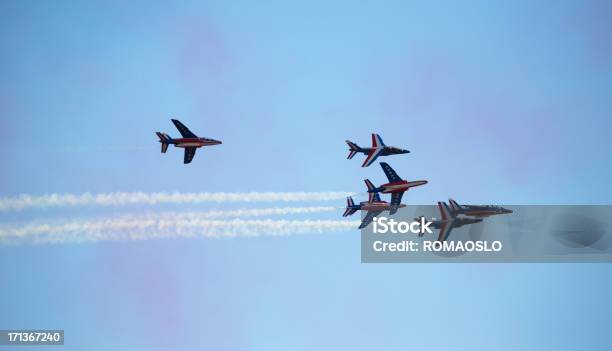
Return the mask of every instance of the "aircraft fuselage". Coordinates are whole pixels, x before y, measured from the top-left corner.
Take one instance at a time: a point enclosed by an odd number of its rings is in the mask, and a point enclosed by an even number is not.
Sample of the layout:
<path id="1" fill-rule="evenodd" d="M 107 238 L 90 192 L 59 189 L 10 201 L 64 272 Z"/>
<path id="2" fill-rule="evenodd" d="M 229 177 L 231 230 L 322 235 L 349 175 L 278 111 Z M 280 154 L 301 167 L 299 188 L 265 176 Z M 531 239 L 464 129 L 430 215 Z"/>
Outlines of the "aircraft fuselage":
<path id="1" fill-rule="evenodd" d="M 370 153 L 374 150 L 383 149 L 378 156 L 387 156 L 392 155 L 409 153 L 411 151 L 403 149 L 402 149 L 395 147 L 389 146 L 385 146 L 383 147 L 375 148 L 369 147 L 361 148 L 358 152 L 368 155 Z"/>
<path id="2" fill-rule="evenodd" d="M 178 139 L 173 139 L 168 142 L 169 144 L 173 144 L 175 147 L 184 148 L 196 147 L 197 148 L 204 146 L 208 146 L 221 144 L 223 142 L 212 139 L 204 138 L 180 138 Z"/>
<path id="3" fill-rule="evenodd" d="M 407 191 L 409 188 L 427 184 L 426 180 L 411 181 L 401 180 L 403 181 L 392 182 L 381 185 L 377 190 L 382 193 L 399 193 Z"/>
<path id="4" fill-rule="evenodd" d="M 391 204 L 385 201 L 377 201 L 370 203 L 369 204 L 366 200 L 365 202 L 361 202 L 360 207 L 361 210 L 368 211 L 383 211 L 388 210 L 391 208 Z M 399 207 L 404 207 L 407 205 L 403 204 L 400 204 Z"/>
<path id="5" fill-rule="evenodd" d="M 462 209 L 457 212 L 468 216 L 481 217 L 486 217 L 496 215 L 507 214 L 512 213 L 512 211 L 501 207 L 491 206 L 480 206 L 462 205 Z"/>

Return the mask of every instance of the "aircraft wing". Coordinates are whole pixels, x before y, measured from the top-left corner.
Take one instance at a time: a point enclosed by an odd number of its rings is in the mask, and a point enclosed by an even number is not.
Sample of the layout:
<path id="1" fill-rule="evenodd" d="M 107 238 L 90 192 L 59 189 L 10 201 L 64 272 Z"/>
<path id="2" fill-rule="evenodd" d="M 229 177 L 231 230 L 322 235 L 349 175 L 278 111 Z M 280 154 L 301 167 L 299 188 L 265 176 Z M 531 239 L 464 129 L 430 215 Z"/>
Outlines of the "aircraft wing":
<path id="1" fill-rule="evenodd" d="M 373 148 L 368 154 L 362 165 L 362 167 L 367 167 L 373 163 L 384 149 L 382 148 Z"/>
<path id="2" fill-rule="evenodd" d="M 441 223 L 439 231 L 438 241 L 442 241 L 441 242 L 445 241 L 448 237 L 453 227 L 453 225 L 452 221 L 445 221 Z"/>
<path id="3" fill-rule="evenodd" d="M 402 180 L 392 168 L 385 162 L 381 162 L 380 164 L 383 170 L 389 181 L 389 182 L 393 182 L 400 181 Z"/>
<path id="4" fill-rule="evenodd" d="M 186 164 L 190 163 L 195 155 L 196 151 L 196 148 L 194 147 L 187 147 L 189 148 L 185 148 L 184 159 L 184 164 Z"/>
<path id="5" fill-rule="evenodd" d="M 404 193 L 403 192 L 401 193 L 393 193 L 391 197 L 391 205 L 389 213 L 391 215 L 395 214 L 399 208 L 400 203 L 401 205 L 401 200 Z"/>
<path id="6" fill-rule="evenodd" d="M 197 136 L 192 132 L 183 124 L 179 121 L 175 119 L 170 120 L 172 121 L 184 139 L 185 138 L 197 138 Z"/>
<path id="7" fill-rule="evenodd" d="M 365 228 L 372 222 L 374 217 L 378 216 L 379 214 L 383 212 L 384 211 L 368 211 L 366 215 L 362 221 L 358 229 L 363 229 Z"/>

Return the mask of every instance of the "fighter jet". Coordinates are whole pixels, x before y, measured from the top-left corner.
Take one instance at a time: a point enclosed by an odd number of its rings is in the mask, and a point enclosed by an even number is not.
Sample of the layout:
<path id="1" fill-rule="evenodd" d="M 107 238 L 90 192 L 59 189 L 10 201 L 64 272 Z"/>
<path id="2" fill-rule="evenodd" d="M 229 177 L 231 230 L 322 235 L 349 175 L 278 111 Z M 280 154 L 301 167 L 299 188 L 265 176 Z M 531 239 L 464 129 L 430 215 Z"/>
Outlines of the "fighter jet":
<path id="1" fill-rule="evenodd" d="M 343 213 L 343 217 L 351 216 L 357 211 L 361 210 L 363 211 L 367 211 L 366 215 L 360 224 L 359 229 L 362 229 L 368 226 L 373 220 L 373 218 L 377 216 L 384 211 L 390 210 L 391 206 L 387 201 L 381 201 L 379 194 L 373 194 L 373 202 L 365 201 L 360 203 L 356 205 L 351 197 L 347 197 L 347 206 L 345 212 Z M 405 207 L 405 204 L 400 204 L 399 207 Z"/>
<path id="2" fill-rule="evenodd" d="M 386 162 L 381 162 L 380 164 L 389 181 L 390 182 L 377 187 L 376 188 L 368 178 L 364 180 L 368 189 L 368 193 L 372 194 L 377 193 L 391 193 L 391 203 L 390 216 L 397 212 L 398 206 L 400 205 L 403 194 L 410 188 L 422 185 L 427 184 L 428 180 L 422 180 L 412 181 L 402 180 L 392 168 Z"/>
<path id="3" fill-rule="evenodd" d="M 176 147 L 185 148 L 184 159 L 184 164 L 187 164 L 191 162 L 195 154 L 197 148 L 204 146 L 209 146 L 221 144 L 223 143 L 217 140 L 199 137 L 192 132 L 184 125 L 179 121 L 175 119 L 170 119 L 174 124 L 182 136 L 182 138 L 176 139 L 171 138 L 168 134 L 157 132 L 156 133 L 160 140 L 161 146 L 161 153 L 166 153 L 169 144 L 172 144 Z"/>
<path id="4" fill-rule="evenodd" d="M 438 206 L 440 213 L 441 218 L 439 219 L 432 218 L 428 220 L 425 220 L 432 222 L 431 227 L 435 229 L 439 229 L 438 241 L 445 241 L 448 237 L 450 233 L 453 228 L 458 228 L 467 225 L 482 222 L 483 218 L 462 217 L 464 216 L 459 217 L 452 214 L 446 203 L 442 202 L 438 202 Z M 414 221 L 420 221 L 422 217 L 417 217 Z M 423 236 L 423 234 L 419 234 L 419 236 Z"/>
<path id="5" fill-rule="evenodd" d="M 450 210 L 453 215 L 463 214 L 464 215 L 476 217 L 486 217 L 494 215 L 507 214 L 514 212 L 499 206 L 483 205 L 459 205 L 454 199 L 449 199 Z"/>
<path id="6" fill-rule="evenodd" d="M 379 156 L 386 156 L 390 155 L 399 154 L 409 153 L 409 150 L 402 149 L 385 145 L 381 137 L 377 134 L 372 133 L 372 147 L 366 148 L 362 148 L 357 145 L 349 140 L 346 140 L 350 150 L 347 159 L 352 159 L 356 153 L 362 153 L 367 155 L 367 156 L 361 167 L 367 167 L 373 163 L 377 158 Z"/>

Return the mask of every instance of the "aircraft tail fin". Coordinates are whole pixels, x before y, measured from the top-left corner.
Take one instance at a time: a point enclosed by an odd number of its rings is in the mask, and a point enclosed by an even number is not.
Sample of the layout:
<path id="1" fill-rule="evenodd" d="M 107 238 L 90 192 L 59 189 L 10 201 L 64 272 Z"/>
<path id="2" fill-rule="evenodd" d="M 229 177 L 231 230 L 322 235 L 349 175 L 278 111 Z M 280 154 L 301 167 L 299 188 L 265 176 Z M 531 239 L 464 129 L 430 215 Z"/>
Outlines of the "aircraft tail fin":
<path id="1" fill-rule="evenodd" d="M 374 202 L 381 202 L 381 199 L 379 194 L 374 192 L 372 192 L 368 194 L 368 203 L 370 203 L 370 204 Z"/>
<path id="2" fill-rule="evenodd" d="M 369 179 L 365 179 L 364 181 L 368 190 L 368 192 L 372 192 L 374 191 L 376 187 L 373 184 Z"/>
<path id="3" fill-rule="evenodd" d="M 156 133 L 160 140 L 159 141 L 161 144 L 161 153 L 166 153 L 169 143 L 172 140 L 170 136 L 167 134 L 159 132 L 156 132 Z"/>
<path id="4" fill-rule="evenodd" d="M 449 202 L 450 208 L 452 212 L 457 212 L 461 210 L 461 205 L 459 205 L 456 201 L 451 198 L 449 198 Z"/>
<path id="5" fill-rule="evenodd" d="M 348 159 L 352 159 L 355 155 L 358 152 L 362 150 L 358 145 L 354 143 L 349 140 L 345 140 L 348 145 L 350 150 L 349 149 L 349 154 L 347 158 Z"/>
<path id="6" fill-rule="evenodd" d="M 379 134 L 373 133 L 372 134 L 372 147 L 375 148 L 385 147 L 385 145 L 382 139 Z"/>
<path id="7" fill-rule="evenodd" d="M 343 217 L 346 217 L 354 214 L 357 210 L 357 208 L 356 208 L 353 200 L 352 197 L 347 197 L 347 206 L 345 212 L 343 213 Z"/>

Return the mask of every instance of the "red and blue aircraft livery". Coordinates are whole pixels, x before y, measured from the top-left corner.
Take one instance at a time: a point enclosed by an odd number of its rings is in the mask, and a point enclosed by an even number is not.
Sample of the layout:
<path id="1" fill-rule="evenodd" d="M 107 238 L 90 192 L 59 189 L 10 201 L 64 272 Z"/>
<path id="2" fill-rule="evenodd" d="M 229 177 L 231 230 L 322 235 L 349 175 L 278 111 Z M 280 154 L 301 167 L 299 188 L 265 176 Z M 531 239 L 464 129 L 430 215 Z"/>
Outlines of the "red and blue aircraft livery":
<path id="1" fill-rule="evenodd" d="M 350 149 L 347 159 L 351 159 L 358 153 L 362 153 L 368 155 L 362 165 L 362 167 L 367 167 L 373 163 L 379 156 L 386 156 L 390 155 L 399 154 L 409 153 L 411 151 L 407 150 L 385 145 L 381 137 L 377 134 L 372 133 L 372 147 L 367 148 L 363 148 L 354 143 L 349 140 L 345 140 Z"/>
<path id="2" fill-rule="evenodd" d="M 358 210 L 367 211 L 366 215 L 363 219 L 358 229 L 362 229 L 368 226 L 373 220 L 373 218 L 377 216 L 384 211 L 390 210 L 392 209 L 392 205 L 385 201 L 381 201 L 379 194 L 372 194 L 373 201 L 365 201 L 360 203 L 356 205 L 351 197 L 347 197 L 347 206 L 345 211 L 343 215 L 345 217 L 349 216 L 353 214 Z M 401 204 L 397 207 L 405 207 L 405 204 Z"/>
<path id="3" fill-rule="evenodd" d="M 401 179 L 393 169 L 385 162 L 381 162 L 380 164 L 389 181 L 390 182 L 377 187 L 375 187 L 369 179 L 364 180 L 368 189 L 368 193 L 372 194 L 381 193 L 392 193 L 391 202 L 392 207 L 390 211 L 391 215 L 395 213 L 399 207 L 403 194 L 411 188 L 423 185 L 429 182 L 426 180 L 409 181 Z M 370 202 L 372 201 L 372 197 L 370 195 Z"/>
<path id="4" fill-rule="evenodd" d="M 196 149 L 201 147 L 222 144 L 222 142 L 220 141 L 208 138 L 203 138 L 199 137 L 192 132 L 184 125 L 179 121 L 173 118 L 172 121 L 182 136 L 182 138 L 174 139 L 167 134 L 159 132 L 156 133 L 160 140 L 162 153 L 166 153 L 168 145 L 172 144 L 176 147 L 185 148 L 184 159 L 184 164 L 190 163 L 195 155 Z"/>

